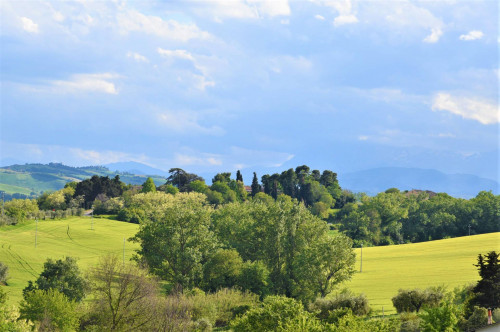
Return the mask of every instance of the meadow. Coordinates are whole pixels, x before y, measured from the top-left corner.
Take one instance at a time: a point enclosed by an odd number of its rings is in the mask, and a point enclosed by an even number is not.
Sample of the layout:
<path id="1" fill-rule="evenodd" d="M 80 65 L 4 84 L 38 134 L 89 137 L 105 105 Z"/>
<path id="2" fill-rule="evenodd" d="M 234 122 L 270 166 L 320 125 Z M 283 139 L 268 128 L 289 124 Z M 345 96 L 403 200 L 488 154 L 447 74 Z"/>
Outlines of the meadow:
<path id="1" fill-rule="evenodd" d="M 356 249 L 357 260 L 356 265 L 357 272 L 351 280 L 340 287 L 347 287 L 356 293 L 363 293 L 367 295 L 375 314 L 395 314 L 391 299 L 400 288 L 422 288 L 443 285 L 449 289 L 477 281 L 479 277 L 475 265 L 479 253 L 486 253 L 493 250 L 500 251 L 500 232 L 420 243 L 378 247 L 363 248 L 362 272 L 359 273 L 361 258 L 361 249 Z M 43 268 L 43 264 L 47 258 L 58 259 L 68 256 L 77 257 L 80 268 L 84 270 L 98 262 L 100 256 L 110 253 L 117 254 L 121 259 L 124 252 L 125 260 L 130 259 L 138 245 L 124 240 L 134 235 L 138 229 L 138 225 L 102 218 L 78 217 L 74 217 L 62 220 L 39 221 L 37 225 L 33 220 L 20 225 L 0 228 L 0 260 L 9 266 L 10 277 L 6 289 L 9 295 L 9 303 L 16 304 L 22 299 L 22 290 L 27 284 L 27 280 L 35 280 Z M 37 245 L 35 249 L 35 230 L 37 234 Z"/>
<path id="2" fill-rule="evenodd" d="M 4 227 L 0 228 L 0 261 L 6 264 L 9 268 L 9 275 L 8 286 L 4 288 L 8 293 L 10 303 L 17 304 L 22 298 L 22 289 L 27 286 L 28 280 L 35 280 L 43 269 L 43 264 L 47 258 L 60 259 L 69 256 L 77 258 L 80 268 L 84 270 L 97 263 L 100 257 L 108 253 L 116 254 L 121 258 L 125 252 L 125 260 L 129 260 L 138 246 L 137 244 L 125 241 L 137 232 L 138 228 L 137 224 L 126 223 L 108 219 L 85 217 L 73 217 L 61 220 L 43 220 L 36 223 L 32 220 L 20 225 Z M 35 232 L 37 244 L 35 248 Z"/>
<path id="3" fill-rule="evenodd" d="M 396 312 L 392 305 L 391 298 L 397 294 L 398 289 L 424 288 L 443 285 L 450 291 L 455 287 L 476 282 L 480 278 L 476 266 L 478 253 L 484 254 L 493 250 L 500 251 L 500 233 L 489 233 L 427 242 L 379 247 L 371 247 L 363 248 L 362 272 L 359 273 L 361 265 L 361 249 L 356 249 L 356 267 L 357 271 L 352 280 L 344 285 L 356 293 L 364 293 L 368 298 L 372 309 L 378 314 L 386 313 L 391 314 Z"/>

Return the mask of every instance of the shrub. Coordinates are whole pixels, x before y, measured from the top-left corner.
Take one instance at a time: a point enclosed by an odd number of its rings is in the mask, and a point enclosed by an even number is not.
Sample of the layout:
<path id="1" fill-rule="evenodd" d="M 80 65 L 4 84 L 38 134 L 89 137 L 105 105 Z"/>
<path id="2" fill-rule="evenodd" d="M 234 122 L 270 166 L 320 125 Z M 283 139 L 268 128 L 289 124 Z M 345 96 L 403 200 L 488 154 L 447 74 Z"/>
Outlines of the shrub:
<path id="1" fill-rule="evenodd" d="M 231 326 L 235 332 L 244 331 L 310 331 L 321 331 L 322 327 L 320 323 L 312 314 L 305 311 L 301 303 L 293 299 L 281 296 L 268 296 L 263 302 L 262 306 L 251 309 L 242 316 L 232 321 Z"/>
<path id="2" fill-rule="evenodd" d="M 311 311 L 319 311 L 318 318 L 331 322 L 337 319 L 331 315 L 334 310 L 343 309 L 350 309 L 354 315 L 361 316 L 368 315 L 371 311 L 368 300 L 364 294 L 356 295 L 348 290 L 343 290 L 342 292 L 338 293 L 332 298 L 328 299 L 322 298 L 316 300 L 310 307 Z"/>
<path id="3" fill-rule="evenodd" d="M 405 312 L 417 312 L 424 306 L 436 306 L 440 303 L 444 296 L 442 288 L 436 287 L 438 288 L 428 288 L 424 290 L 419 289 L 407 290 L 400 289 L 397 295 L 392 298 L 392 302 L 398 313 Z"/>
<path id="4" fill-rule="evenodd" d="M 1 262 L 0 263 L 0 284 L 2 284 L 7 285 L 8 273 L 8 266 L 5 264 Z"/>
<path id="5" fill-rule="evenodd" d="M 38 327 L 38 331 L 51 331 L 55 330 L 70 331 L 75 329 L 78 323 L 78 316 L 76 310 L 76 304 L 61 293 L 53 289 L 47 291 L 41 290 L 36 290 L 29 292 L 21 302 L 19 308 L 20 314 L 19 319 L 23 319 L 35 323 Z"/>

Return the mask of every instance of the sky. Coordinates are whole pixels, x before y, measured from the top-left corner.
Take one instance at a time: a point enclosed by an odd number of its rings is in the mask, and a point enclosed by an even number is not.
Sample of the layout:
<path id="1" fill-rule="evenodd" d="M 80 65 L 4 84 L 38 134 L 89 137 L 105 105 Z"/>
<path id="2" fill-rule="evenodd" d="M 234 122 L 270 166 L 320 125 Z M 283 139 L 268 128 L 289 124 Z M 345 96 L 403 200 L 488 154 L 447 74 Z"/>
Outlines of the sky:
<path id="1" fill-rule="evenodd" d="M 304 164 L 341 173 L 386 166 L 436 169 L 446 173 L 466 173 L 499 180 L 499 5 L 497 1 L 367 1 L 347 0 L 139 1 L 2 1 L 0 5 L 1 126 L 0 147 L 0 164 L 61 162 L 73 166 L 99 165 L 127 161 L 139 162 L 164 170 L 175 167 L 198 173 L 244 171 L 277 172 Z"/>

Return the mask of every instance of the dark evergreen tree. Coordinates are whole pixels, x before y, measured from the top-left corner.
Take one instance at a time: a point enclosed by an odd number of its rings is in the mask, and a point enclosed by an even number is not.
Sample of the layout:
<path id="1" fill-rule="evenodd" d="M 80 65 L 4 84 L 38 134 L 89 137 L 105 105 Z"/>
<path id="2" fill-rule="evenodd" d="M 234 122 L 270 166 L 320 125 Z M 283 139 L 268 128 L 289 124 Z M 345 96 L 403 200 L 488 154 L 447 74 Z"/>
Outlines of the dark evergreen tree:
<path id="1" fill-rule="evenodd" d="M 236 181 L 238 181 L 243 182 L 243 178 L 241 173 L 240 170 L 237 170 L 236 177 Z"/>
<path id="2" fill-rule="evenodd" d="M 499 258 L 500 254 L 494 251 L 492 251 L 484 256 L 480 254 L 478 256 L 478 263 L 477 265 L 481 279 L 474 288 L 473 291 L 475 295 L 471 302 L 476 305 L 487 308 L 496 308 L 500 307 L 500 269 Z"/>
<path id="3" fill-rule="evenodd" d="M 258 181 L 258 179 L 255 171 L 253 174 L 253 178 L 251 186 L 251 195 L 254 196 L 261 191 L 261 186 Z"/>

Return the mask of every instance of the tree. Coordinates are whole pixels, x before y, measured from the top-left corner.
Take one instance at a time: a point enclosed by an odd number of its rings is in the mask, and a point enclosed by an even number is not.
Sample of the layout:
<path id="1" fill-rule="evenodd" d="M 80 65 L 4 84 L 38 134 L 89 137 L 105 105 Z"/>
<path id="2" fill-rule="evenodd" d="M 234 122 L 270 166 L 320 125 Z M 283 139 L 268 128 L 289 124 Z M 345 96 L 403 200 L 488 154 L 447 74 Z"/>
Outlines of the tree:
<path id="1" fill-rule="evenodd" d="M 230 288 L 236 285 L 243 266 L 243 261 L 237 251 L 233 249 L 220 249 L 211 256 L 210 256 L 208 260 L 203 266 L 203 288 L 207 291 L 216 291 L 222 288 Z"/>
<path id="2" fill-rule="evenodd" d="M 92 294 L 91 301 L 91 312 L 90 317 L 94 317 L 85 325 L 92 325 L 101 331 L 151 331 L 149 324 L 153 324 L 157 314 L 156 307 L 156 295 L 158 292 L 158 287 L 156 282 L 148 276 L 146 272 L 130 264 L 124 264 L 119 260 L 117 256 L 104 256 L 100 261 L 98 265 L 90 270 L 89 276 Z"/>
<path id="3" fill-rule="evenodd" d="M 229 183 L 231 175 L 231 173 L 229 172 L 223 172 L 225 173 L 220 173 L 216 174 L 214 178 L 212 179 L 212 183 L 218 182 L 227 183 L 225 184 Z"/>
<path id="4" fill-rule="evenodd" d="M 424 290 L 419 289 L 407 290 L 399 289 L 397 295 L 392 298 L 392 302 L 398 313 L 405 312 L 416 312 L 418 313 L 423 306 L 430 307 L 434 307 L 439 305 L 444 296 L 442 288 L 428 288 Z"/>
<path id="5" fill-rule="evenodd" d="M 171 175 L 167 178 L 166 184 L 170 184 L 176 186 L 179 190 L 181 192 L 189 191 L 188 185 L 192 182 L 197 180 L 204 181 L 204 179 L 195 174 L 189 173 L 179 168 L 172 168 L 168 171 Z"/>
<path id="6" fill-rule="evenodd" d="M 132 240 L 141 244 L 136 257 L 139 261 L 144 261 L 153 273 L 179 287 L 180 290 L 194 286 L 194 281 L 201 279 L 202 263 L 217 246 L 217 241 L 213 233 L 210 229 L 210 216 L 213 209 L 205 204 L 205 195 L 198 193 L 178 193 L 168 206 L 161 209 L 158 218 L 153 221 L 148 221 L 141 224 L 139 231 Z"/>
<path id="7" fill-rule="evenodd" d="M 156 192 L 156 187 L 154 182 L 152 178 L 150 177 L 148 177 L 146 181 L 143 183 L 141 192 L 143 193 L 152 192 Z"/>
<path id="8" fill-rule="evenodd" d="M 253 198 L 257 193 L 261 192 L 261 187 L 258 181 L 258 179 L 256 174 L 254 171 L 251 187 L 251 194 Z"/>
<path id="9" fill-rule="evenodd" d="M 423 332 L 448 332 L 457 331 L 457 325 L 458 321 L 459 311 L 457 307 L 451 303 L 446 302 L 438 306 L 430 307 L 425 309 L 419 316 L 421 319 L 420 327 Z"/>
<path id="10" fill-rule="evenodd" d="M 38 331 L 52 331 L 56 330 L 65 331 L 73 331 L 76 327 L 78 323 L 78 314 L 76 310 L 76 303 L 69 299 L 63 294 L 54 289 L 47 290 L 34 290 L 26 293 L 24 298 L 19 305 L 19 310 L 20 314 L 19 319 L 23 319 L 34 323 L 38 326 Z"/>
<path id="11" fill-rule="evenodd" d="M 231 326 L 235 332 L 272 331 L 293 332 L 291 331 L 304 332 L 324 331 L 321 324 L 313 315 L 305 310 L 300 302 L 290 298 L 279 296 L 269 296 L 265 298 L 261 307 L 251 309 L 242 316 L 232 321 Z"/>
<path id="12" fill-rule="evenodd" d="M 82 276 L 75 259 L 67 256 L 64 260 L 60 259 L 56 261 L 49 259 L 44 263 L 44 269 L 33 285 L 30 280 L 28 286 L 23 290 L 23 294 L 25 297 L 34 290 L 42 290 L 46 291 L 53 289 L 65 295 L 69 300 L 78 302 L 83 299 L 88 285 L 84 277 Z"/>
<path id="13" fill-rule="evenodd" d="M 481 278 L 473 289 L 474 295 L 471 303 L 486 308 L 493 308 L 500 307 L 500 269 L 499 258 L 500 254 L 495 251 L 491 251 L 485 255 L 478 254 L 478 264 L 475 265 L 478 269 Z"/>
<path id="14" fill-rule="evenodd" d="M 241 173 L 240 170 L 237 170 L 236 177 L 236 181 L 239 181 L 243 183 L 243 178 Z"/>

